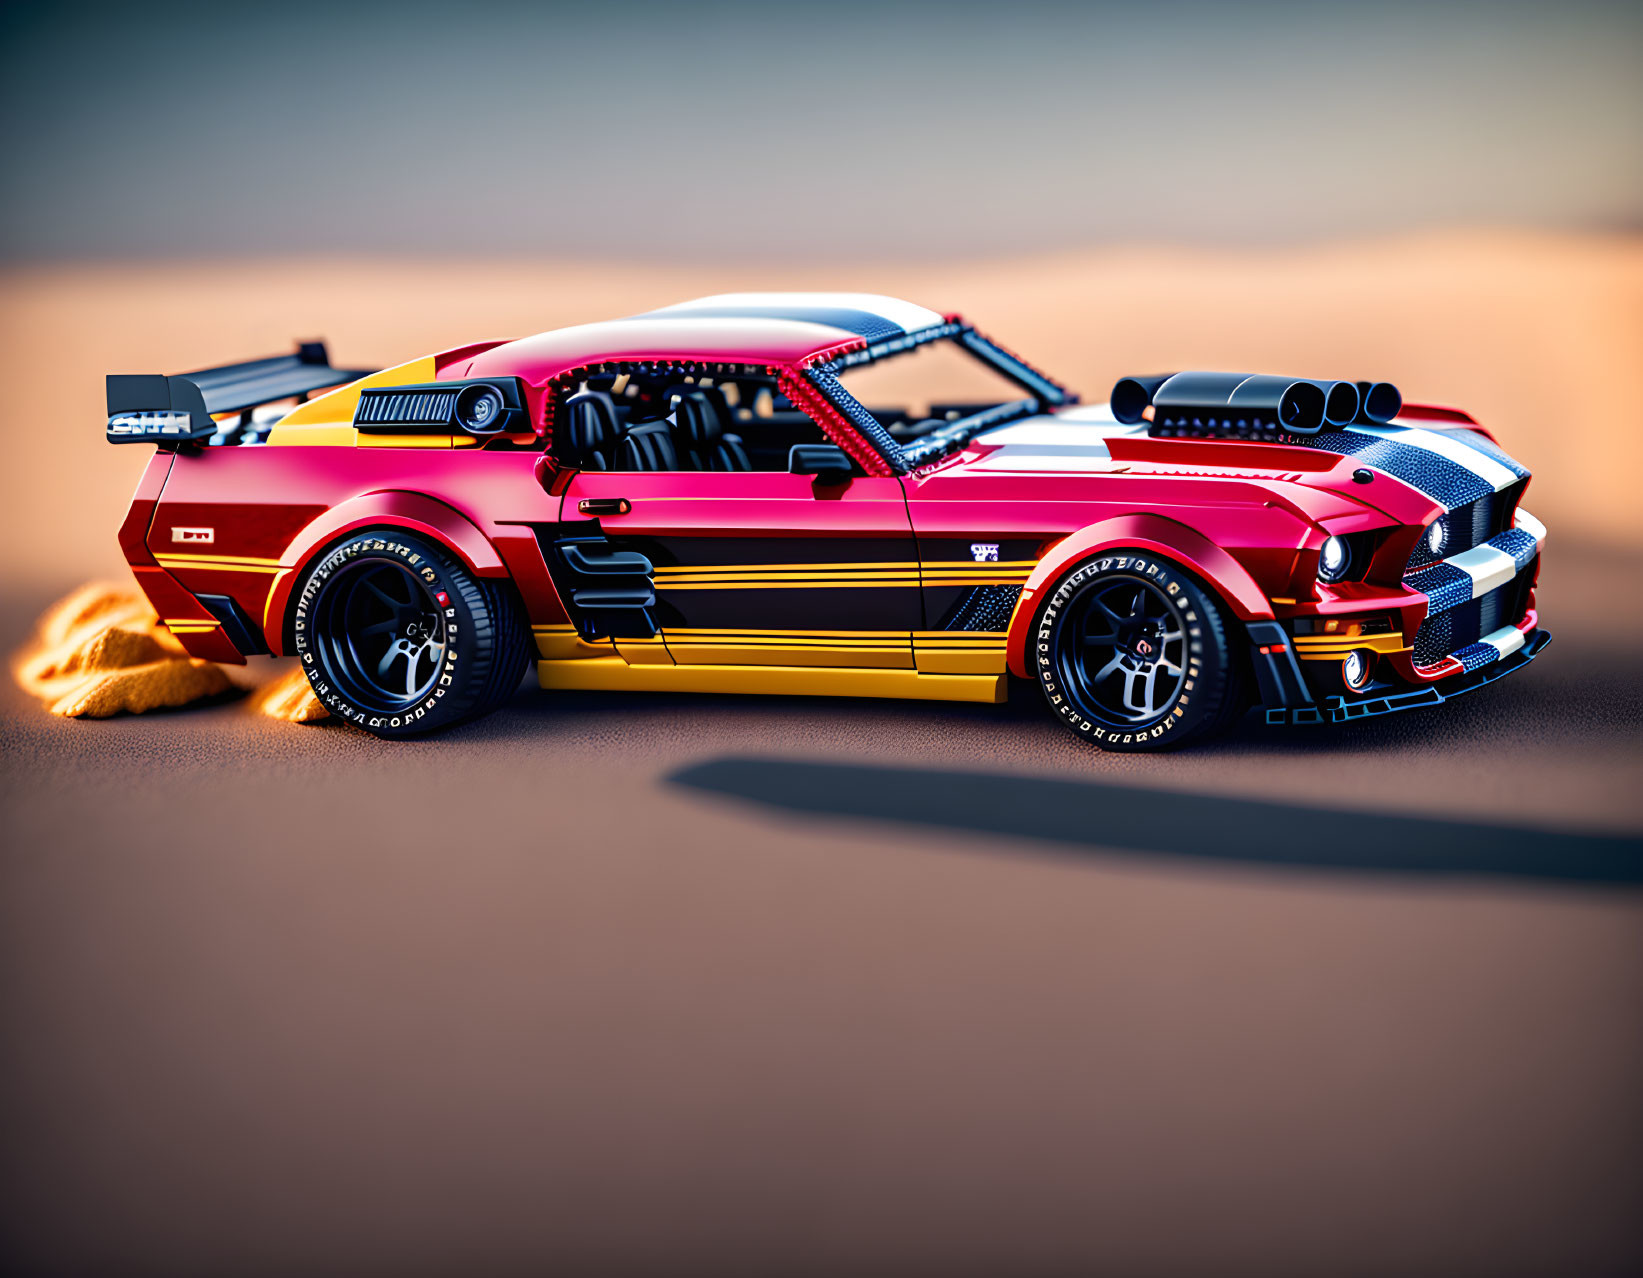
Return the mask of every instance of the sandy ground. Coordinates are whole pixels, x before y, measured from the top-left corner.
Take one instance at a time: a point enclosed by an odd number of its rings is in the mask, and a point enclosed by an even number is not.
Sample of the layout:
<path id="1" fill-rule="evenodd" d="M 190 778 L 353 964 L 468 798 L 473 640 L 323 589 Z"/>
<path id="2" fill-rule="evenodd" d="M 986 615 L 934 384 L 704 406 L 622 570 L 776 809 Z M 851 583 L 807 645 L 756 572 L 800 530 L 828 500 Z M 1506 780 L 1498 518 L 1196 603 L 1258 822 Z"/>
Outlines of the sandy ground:
<path id="1" fill-rule="evenodd" d="M 12 688 L 0 695 L 0 783 L 8 835 L 0 869 L 0 1232 L 21 1272 L 366 1275 L 580 1273 L 1620 1274 L 1643 1266 L 1643 657 L 1611 636 L 1608 585 L 1643 559 L 1553 553 L 1546 607 L 1563 632 L 1529 671 L 1441 710 L 1299 737 L 1248 724 L 1224 744 L 1156 760 L 1101 757 L 1065 735 L 1028 698 L 1004 707 L 760 699 L 521 694 L 503 713 L 437 741 L 392 747 L 343 728 L 271 724 L 241 705 L 98 723 L 51 720 Z"/>
<path id="2" fill-rule="evenodd" d="M 1256 310 L 1284 334 L 1282 366 L 1335 366 L 1335 345 L 1294 306 L 1347 279 L 1366 331 L 1405 310 L 1363 354 L 1371 370 L 1478 408 L 1537 470 L 1537 507 L 1553 527 L 1541 606 L 1557 640 L 1527 672 L 1445 708 L 1321 733 L 1244 726 L 1225 742 L 1171 757 L 1123 759 L 1085 750 L 1023 697 L 1004 707 L 767 699 L 521 694 L 501 714 L 432 742 L 389 746 L 342 728 L 271 724 L 240 703 L 99 723 L 53 720 L 9 684 L 0 693 L 0 1245 L 13 1270 L 42 1273 L 271 1274 L 624 1273 L 1623 1274 L 1643 1262 L 1643 653 L 1643 550 L 1595 449 L 1636 450 L 1620 413 L 1570 416 L 1538 368 L 1556 355 L 1610 406 L 1637 357 L 1638 249 L 1534 240 L 1329 250 L 1263 263 L 1155 256 L 840 278 L 975 311 L 997 335 L 1096 385 L 1115 372 L 1190 362 L 1260 365 L 1265 334 L 1143 286 L 1169 262 L 1230 308 L 1258 278 L 1278 281 Z M 193 269 L 159 290 L 154 324 L 131 318 L 158 278 L 138 269 L 14 276 L 5 294 L 7 531 L 30 555 L 12 560 L 0 639 L 9 652 L 50 595 L 101 569 L 141 453 L 101 444 L 93 373 L 230 360 L 324 329 L 346 359 L 385 359 L 486 331 L 518 331 L 746 282 L 664 272 L 608 279 L 592 268 L 426 268 L 411 281 L 385 268 L 336 266 L 317 295 L 318 269 Z M 1500 347 L 1460 375 L 1430 345 L 1474 318 Z M 1079 335 L 1030 318 L 1050 303 L 1092 308 Z"/>

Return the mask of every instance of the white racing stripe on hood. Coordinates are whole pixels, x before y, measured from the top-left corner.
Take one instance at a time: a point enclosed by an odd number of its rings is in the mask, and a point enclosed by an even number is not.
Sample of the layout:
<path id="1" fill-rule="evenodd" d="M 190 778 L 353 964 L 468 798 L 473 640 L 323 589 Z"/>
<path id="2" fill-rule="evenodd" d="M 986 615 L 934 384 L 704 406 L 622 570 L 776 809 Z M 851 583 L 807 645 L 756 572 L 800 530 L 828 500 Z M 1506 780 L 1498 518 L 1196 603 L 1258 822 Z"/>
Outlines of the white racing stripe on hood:
<path id="1" fill-rule="evenodd" d="M 1414 427 L 1355 424 L 1347 428 L 1352 432 L 1374 436 L 1435 453 L 1473 473 L 1498 492 L 1518 481 L 1518 476 L 1482 451 L 1472 447 L 1454 434 Z"/>
<path id="2" fill-rule="evenodd" d="M 1106 413 L 1076 412 L 1057 416 L 1038 416 L 1000 427 L 977 438 L 972 442 L 993 447 L 994 451 L 969 466 L 972 470 L 1075 472 L 1109 470 L 1113 466 L 1106 441 L 1114 436 L 1144 434 L 1146 428 L 1119 424 Z"/>

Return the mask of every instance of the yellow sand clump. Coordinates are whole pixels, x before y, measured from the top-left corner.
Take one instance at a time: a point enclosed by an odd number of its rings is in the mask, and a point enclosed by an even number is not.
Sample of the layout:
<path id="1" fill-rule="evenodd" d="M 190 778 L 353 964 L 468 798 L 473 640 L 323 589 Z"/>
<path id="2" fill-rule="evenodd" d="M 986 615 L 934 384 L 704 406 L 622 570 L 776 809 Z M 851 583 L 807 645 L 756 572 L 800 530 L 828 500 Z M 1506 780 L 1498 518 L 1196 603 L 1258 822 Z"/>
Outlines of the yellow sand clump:
<path id="1" fill-rule="evenodd" d="M 105 718 L 121 712 L 140 713 L 159 708 L 182 706 L 226 692 L 233 686 L 225 672 L 213 663 L 189 657 L 138 592 L 111 584 L 92 584 L 79 589 L 49 609 L 39 623 L 35 643 L 14 668 L 17 680 L 26 691 L 46 702 L 52 713 L 72 717 Z"/>
<path id="2" fill-rule="evenodd" d="M 273 718 L 296 723 L 311 723 L 329 719 L 328 712 L 314 694 L 304 671 L 300 667 L 289 671 L 260 692 L 255 704 L 262 713 Z"/>

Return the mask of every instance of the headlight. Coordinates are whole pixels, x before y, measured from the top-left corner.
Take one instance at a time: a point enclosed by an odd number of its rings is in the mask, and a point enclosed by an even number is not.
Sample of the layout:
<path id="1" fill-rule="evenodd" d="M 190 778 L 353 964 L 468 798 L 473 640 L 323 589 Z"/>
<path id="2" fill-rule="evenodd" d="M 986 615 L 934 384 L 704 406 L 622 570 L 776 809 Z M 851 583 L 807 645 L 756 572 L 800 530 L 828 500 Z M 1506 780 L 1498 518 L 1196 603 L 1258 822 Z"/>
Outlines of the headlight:
<path id="1" fill-rule="evenodd" d="M 1340 580 L 1345 574 L 1350 564 L 1351 555 L 1349 545 L 1342 537 L 1330 536 L 1324 541 L 1320 554 L 1318 573 L 1319 579 L 1326 582 L 1334 582 Z"/>
<path id="2" fill-rule="evenodd" d="M 1440 518 L 1428 527 L 1424 540 L 1427 549 L 1434 558 L 1441 558 L 1447 542 L 1447 534 L 1446 519 Z"/>

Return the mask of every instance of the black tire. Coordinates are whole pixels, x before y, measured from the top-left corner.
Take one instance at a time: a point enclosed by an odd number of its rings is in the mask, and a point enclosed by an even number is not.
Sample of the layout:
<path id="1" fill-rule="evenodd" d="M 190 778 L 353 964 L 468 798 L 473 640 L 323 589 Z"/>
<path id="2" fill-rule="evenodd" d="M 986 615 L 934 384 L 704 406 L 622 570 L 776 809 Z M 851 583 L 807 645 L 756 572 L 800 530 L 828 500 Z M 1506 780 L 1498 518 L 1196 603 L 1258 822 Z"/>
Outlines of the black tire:
<path id="1" fill-rule="evenodd" d="M 527 637 L 509 584 L 476 577 L 440 546 L 415 534 L 387 528 L 353 534 L 329 549 L 307 571 L 295 590 L 292 642 L 316 695 L 331 714 L 383 738 L 401 738 L 435 732 L 488 713 L 506 701 L 519 685 L 527 660 Z"/>
<path id="2" fill-rule="evenodd" d="M 1058 581 L 1036 610 L 1029 642 L 1029 666 L 1055 715 L 1078 736 L 1107 751 L 1130 752 L 1168 749 L 1225 728 L 1244 711 L 1242 654 L 1236 650 L 1221 602 L 1209 588 L 1174 562 L 1143 550 L 1106 551 L 1077 565 Z"/>

